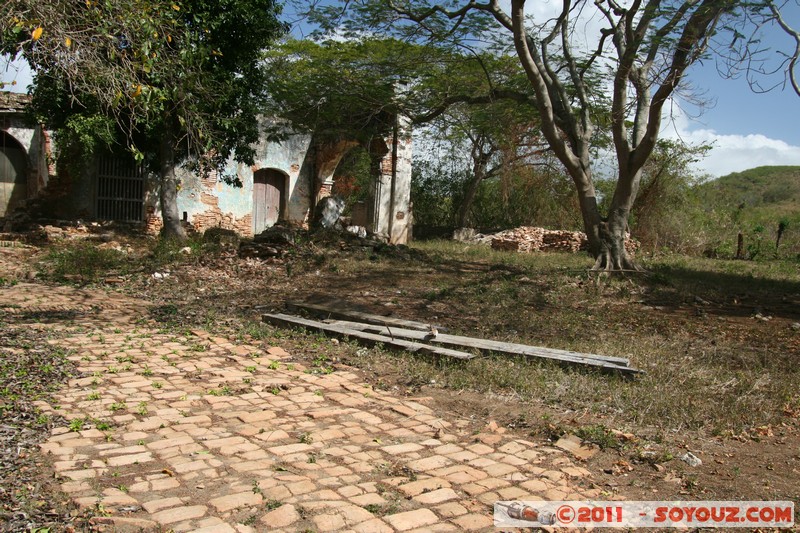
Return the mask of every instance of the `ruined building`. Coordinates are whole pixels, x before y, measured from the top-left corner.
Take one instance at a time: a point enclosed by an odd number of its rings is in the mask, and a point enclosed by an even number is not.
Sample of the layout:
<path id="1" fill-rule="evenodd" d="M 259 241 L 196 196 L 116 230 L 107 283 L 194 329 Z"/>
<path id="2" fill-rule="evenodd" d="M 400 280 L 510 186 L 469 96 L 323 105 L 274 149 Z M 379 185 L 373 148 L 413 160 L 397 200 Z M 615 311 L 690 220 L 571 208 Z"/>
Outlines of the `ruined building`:
<path id="1" fill-rule="evenodd" d="M 411 138 L 408 123 L 398 116 L 391 134 L 364 146 L 350 139 L 323 142 L 308 134 L 290 134 L 281 142 L 262 140 L 258 145 L 255 165 L 249 166 L 230 161 L 222 172 L 201 176 L 183 169 L 179 171 L 180 183 L 178 207 L 186 224 L 201 232 L 216 227 L 231 229 L 244 236 L 257 234 L 278 221 L 307 224 L 316 204 L 335 189 L 336 168 L 349 152 L 360 147 L 369 152 L 371 178 L 365 200 L 352 208 L 351 222 L 393 243 L 406 243 L 410 238 L 412 221 L 410 195 L 411 169 Z M 84 170 L 76 176 L 57 175 L 53 164 L 49 136 L 40 126 L 26 122 L 24 112 L 27 96 L 11 93 L 0 93 L 0 184 L 0 217 L 33 203 L 39 203 L 45 216 L 140 223 L 150 232 L 157 232 L 161 226 L 158 196 L 158 179 L 126 156 L 99 155 L 83 164 Z M 228 185 L 235 181 L 242 186 Z"/>
<path id="2" fill-rule="evenodd" d="M 34 197 L 46 188 L 52 171 L 51 162 L 49 137 L 46 131 L 39 127 L 31 125 L 26 118 L 25 109 L 29 99 L 26 95 L 4 92 L 0 92 L 0 217 L 4 217 L 16 208 L 24 206 L 28 199 Z"/>

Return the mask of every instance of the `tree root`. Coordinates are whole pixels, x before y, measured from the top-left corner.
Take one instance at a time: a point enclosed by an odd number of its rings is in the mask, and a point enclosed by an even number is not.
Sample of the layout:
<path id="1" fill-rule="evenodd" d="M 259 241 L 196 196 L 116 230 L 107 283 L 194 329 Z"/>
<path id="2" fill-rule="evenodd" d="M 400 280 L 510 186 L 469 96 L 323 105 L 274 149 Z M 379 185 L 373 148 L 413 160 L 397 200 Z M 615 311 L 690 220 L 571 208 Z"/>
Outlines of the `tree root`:
<path id="1" fill-rule="evenodd" d="M 596 261 L 591 270 L 598 272 L 644 272 L 644 268 L 634 262 L 626 252 L 614 255 L 610 249 L 605 249 L 596 257 Z"/>

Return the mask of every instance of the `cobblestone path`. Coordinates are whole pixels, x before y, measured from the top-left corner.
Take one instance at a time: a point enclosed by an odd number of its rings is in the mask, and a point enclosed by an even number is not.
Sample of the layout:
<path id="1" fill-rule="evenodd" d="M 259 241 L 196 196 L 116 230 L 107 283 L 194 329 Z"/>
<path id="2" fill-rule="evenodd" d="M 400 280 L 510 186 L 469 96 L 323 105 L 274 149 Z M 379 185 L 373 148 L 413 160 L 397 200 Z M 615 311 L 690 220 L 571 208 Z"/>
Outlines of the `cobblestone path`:
<path id="1" fill-rule="evenodd" d="M 314 374 L 278 346 L 266 350 L 194 330 L 178 336 L 162 331 L 147 315 L 148 304 L 111 293 L 29 284 L 2 289 L 1 308 L 27 327 L 56 330 L 67 337 L 51 341 L 67 348 L 84 376 L 71 380 L 54 406 L 41 402 L 40 409 L 60 413 L 73 423 L 56 429 L 41 449 L 51 455 L 62 487 L 78 505 L 103 510 L 94 520 L 101 531 L 173 531 L 220 532 L 287 531 L 424 532 L 492 530 L 492 503 L 501 499 L 583 499 L 599 497 L 599 490 L 591 488 L 591 474 L 558 449 L 489 430 L 475 434 L 467 421 L 448 418 L 418 399 L 413 401 L 373 389 L 351 371 Z"/>

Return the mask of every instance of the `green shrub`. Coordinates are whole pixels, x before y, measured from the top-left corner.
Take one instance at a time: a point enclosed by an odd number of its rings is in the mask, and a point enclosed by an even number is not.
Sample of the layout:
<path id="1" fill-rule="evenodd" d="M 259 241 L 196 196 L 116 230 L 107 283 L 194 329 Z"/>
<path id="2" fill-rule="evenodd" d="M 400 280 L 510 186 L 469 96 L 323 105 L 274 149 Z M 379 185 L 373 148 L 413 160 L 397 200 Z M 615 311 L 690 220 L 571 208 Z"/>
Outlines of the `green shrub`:
<path id="1" fill-rule="evenodd" d="M 101 277 L 110 273 L 125 273 L 131 264 L 128 255 L 118 250 L 100 248 L 90 242 L 77 242 L 68 244 L 63 247 L 51 250 L 46 259 L 51 266 L 50 275 L 54 280 L 76 280 L 86 282 L 95 282 Z"/>

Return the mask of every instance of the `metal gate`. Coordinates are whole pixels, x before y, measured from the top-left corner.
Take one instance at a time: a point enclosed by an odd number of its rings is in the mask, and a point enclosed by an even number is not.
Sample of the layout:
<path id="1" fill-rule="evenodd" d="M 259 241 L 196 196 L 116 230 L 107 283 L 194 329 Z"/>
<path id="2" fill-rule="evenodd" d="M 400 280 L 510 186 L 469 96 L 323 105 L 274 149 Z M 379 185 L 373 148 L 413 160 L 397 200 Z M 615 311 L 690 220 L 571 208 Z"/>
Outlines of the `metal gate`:
<path id="1" fill-rule="evenodd" d="M 143 221 L 146 172 L 142 164 L 136 164 L 134 160 L 109 156 L 98 159 L 96 206 L 96 218 L 103 220 L 109 220 L 125 222 Z"/>

